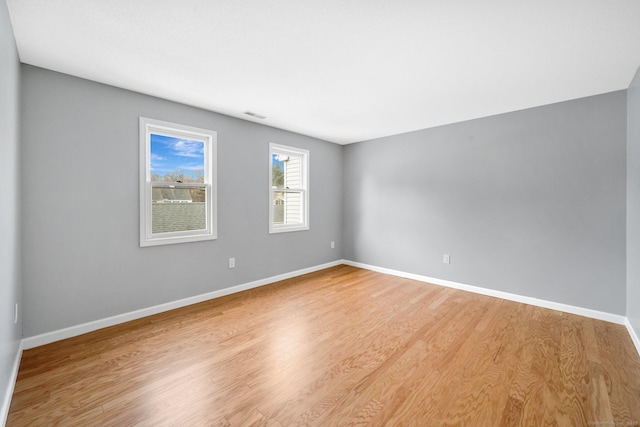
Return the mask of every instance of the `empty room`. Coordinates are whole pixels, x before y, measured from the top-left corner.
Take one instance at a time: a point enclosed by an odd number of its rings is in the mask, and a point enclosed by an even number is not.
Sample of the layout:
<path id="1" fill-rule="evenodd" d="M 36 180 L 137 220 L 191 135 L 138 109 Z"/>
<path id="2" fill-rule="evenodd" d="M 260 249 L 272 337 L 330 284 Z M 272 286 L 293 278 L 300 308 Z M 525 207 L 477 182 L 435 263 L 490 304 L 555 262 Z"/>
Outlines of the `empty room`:
<path id="1" fill-rule="evenodd" d="M 298 1 L 0 0 L 0 426 L 347 426 L 640 426 L 640 2 L 635 0 L 587 1 Z"/>

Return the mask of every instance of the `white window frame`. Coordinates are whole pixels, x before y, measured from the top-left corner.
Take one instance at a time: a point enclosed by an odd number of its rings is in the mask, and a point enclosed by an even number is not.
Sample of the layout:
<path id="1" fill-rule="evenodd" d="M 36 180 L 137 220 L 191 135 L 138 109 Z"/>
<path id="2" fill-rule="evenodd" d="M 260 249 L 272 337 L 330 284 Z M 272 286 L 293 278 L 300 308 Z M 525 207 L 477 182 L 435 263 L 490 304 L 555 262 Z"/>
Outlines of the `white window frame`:
<path id="1" fill-rule="evenodd" d="M 217 132 L 209 130 L 147 118 L 140 116 L 139 125 L 140 174 L 140 247 L 144 247 L 180 243 L 192 242 L 217 239 Z M 158 183 L 151 182 L 151 134 L 158 134 L 178 138 L 182 138 L 204 142 L 204 184 L 180 183 L 180 187 L 204 187 L 206 194 L 205 198 L 206 228 L 202 230 L 196 230 L 156 233 L 152 233 L 152 185 L 172 185 L 165 182 Z"/>
<path id="2" fill-rule="evenodd" d="M 268 182 L 269 188 L 269 234 L 277 233 L 309 230 L 309 171 L 310 157 L 309 150 L 273 143 L 269 143 L 269 166 L 268 170 L 269 174 L 269 178 Z M 272 183 L 272 158 L 273 154 L 280 154 L 298 156 L 302 157 L 301 174 L 301 188 L 295 189 L 281 189 L 273 188 Z M 279 191 L 300 192 L 302 196 L 302 213 L 303 223 L 299 224 L 275 224 L 273 208 L 274 202 L 274 193 Z"/>

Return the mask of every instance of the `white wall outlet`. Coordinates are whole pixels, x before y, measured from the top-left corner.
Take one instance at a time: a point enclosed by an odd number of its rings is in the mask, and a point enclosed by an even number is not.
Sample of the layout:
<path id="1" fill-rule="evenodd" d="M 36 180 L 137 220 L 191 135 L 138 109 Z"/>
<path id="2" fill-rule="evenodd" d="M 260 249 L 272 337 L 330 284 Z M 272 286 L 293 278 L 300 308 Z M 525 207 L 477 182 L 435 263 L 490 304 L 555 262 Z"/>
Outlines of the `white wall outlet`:
<path id="1" fill-rule="evenodd" d="M 235 258 L 229 258 L 229 268 L 235 268 Z"/>
<path id="2" fill-rule="evenodd" d="M 330 244 L 330 246 L 333 250 L 335 247 L 335 241 L 331 241 Z"/>
<path id="3" fill-rule="evenodd" d="M 14 324 L 17 324 L 18 322 L 18 303 L 15 303 L 14 310 Z"/>
<path id="4" fill-rule="evenodd" d="M 443 263 L 448 264 L 450 264 L 450 255 L 448 254 L 443 254 Z"/>

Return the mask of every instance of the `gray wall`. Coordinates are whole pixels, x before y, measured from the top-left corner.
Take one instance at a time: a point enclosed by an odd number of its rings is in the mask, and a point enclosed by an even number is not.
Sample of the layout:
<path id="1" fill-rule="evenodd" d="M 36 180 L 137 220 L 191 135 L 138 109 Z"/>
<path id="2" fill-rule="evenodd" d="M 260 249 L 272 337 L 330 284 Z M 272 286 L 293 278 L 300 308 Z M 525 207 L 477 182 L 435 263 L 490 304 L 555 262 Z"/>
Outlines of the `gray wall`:
<path id="1" fill-rule="evenodd" d="M 0 204 L 0 406 L 5 400 L 8 388 L 12 386 L 10 376 L 18 349 L 21 336 L 21 321 L 14 325 L 14 304 L 20 302 L 21 296 L 20 267 L 20 216 L 19 153 L 19 62 L 6 2 L 0 0 L 0 195 L 1 199 Z M 4 421 L 0 412 L 0 425 Z"/>
<path id="2" fill-rule="evenodd" d="M 626 284 L 625 248 L 626 180 L 626 91 L 612 93 L 349 145 L 345 147 L 344 201 L 345 259 L 571 305 L 625 315 Z M 451 265 L 442 264 L 442 255 L 451 254 Z"/>
<path id="3" fill-rule="evenodd" d="M 623 315 L 628 308 L 638 325 L 637 287 L 626 290 L 626 179 L 627 95 L 622 91 L 339 147 L 330 143 L 42 69 L 22 65 L 22 135 L 23 231 L 24 333 L 27 337 L 335 260 L 340 258 Z M 145 248 L 138 248 L 138 116 L 145 116 L 219 131 L 219 239 L 215 241 Z M 267 161 L 269 141 L 311 149 L 311 231 L 271 235 L 267 234 Z M 227 258 L 237 258 L 237 268 L 227 269 Z M 442 253 L 451 254 L 451 265 L 442 264 Z M 330 250 L 329 241 L 335 239 L 338 248 Z M 629 135 L 637 137 L 630 119 Z M 630 145 L 630 181 L 633 167 Z"/>
<path id="4" fill-rule="evenodd" d="M 22 65 L 22 180 L 25 191 L 23 198 L 23 282 L 25 312 L 24 333 L 27 337 L 296 270 L 341 259 L 342 147 L 330 143 L 34 67 Z M 218 240 L 143 248 L 139 248 L 138 155 L 138 116 L 174 122 L 218 131 Z M 268 235 L 268 155 L 270 142 L 310 149 L 310 231 Z M 236 269 L 228 269 L 228 257 L 236 257 Z M 336 249 L 330 249 L 330 240 L 336 241 Z"/>
<path id="5" fill-rule="evenodd" d="M 627 141 L 627 316 L 637 336 L 640 336 L 640 69 L 636 74 L 627 93 L 628 98 L 627 121 L 628 128 Z"/>

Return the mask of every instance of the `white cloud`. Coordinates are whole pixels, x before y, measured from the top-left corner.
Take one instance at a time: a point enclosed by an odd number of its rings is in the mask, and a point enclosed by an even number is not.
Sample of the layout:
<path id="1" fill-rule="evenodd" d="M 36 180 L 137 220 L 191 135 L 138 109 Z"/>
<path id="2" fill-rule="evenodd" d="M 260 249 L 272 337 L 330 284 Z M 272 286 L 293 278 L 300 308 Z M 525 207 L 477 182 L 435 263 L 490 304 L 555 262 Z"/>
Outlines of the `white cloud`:
<path id="1" fill-rule="evenodd" d="M 204 144 L 201 142 L 185 140 L 180 140 L 173 144 L 172 149 L 176 152 L 175 154 L 179 156 L 186 157 L 202 157 L 204 153 Z"/>

